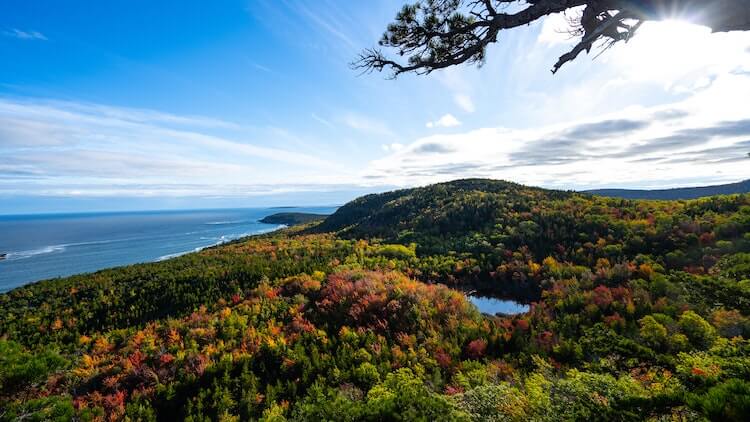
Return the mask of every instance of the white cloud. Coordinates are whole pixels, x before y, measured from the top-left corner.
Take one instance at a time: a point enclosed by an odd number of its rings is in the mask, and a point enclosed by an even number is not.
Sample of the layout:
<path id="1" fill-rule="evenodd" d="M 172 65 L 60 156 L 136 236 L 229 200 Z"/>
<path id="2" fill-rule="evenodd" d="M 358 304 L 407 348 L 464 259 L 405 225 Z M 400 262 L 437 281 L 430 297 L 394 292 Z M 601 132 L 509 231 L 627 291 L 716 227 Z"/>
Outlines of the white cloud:
<path id="1" fill-rule="evenodd" d="M 594 59 L 601 51 L 595 47 L 589 55 L 583 53 L 574 61 L 567 64 L 554 76 L 548 70 L 560 55 L 570 50 L 571 44 L 540 42 L 538 31 L 527 43 L 508 48 L 507 56 L 514 57 L 512 65 L 501 61 L 489 62 L 483 70 L 495 75 L 499 72 L 511 73 L 509 83 L 493 87 L 484 79 L 481 84 L 490 92 L 504 92 L 498 100 L 503 107 L 502 122 L 526 127 L 570 121 L 639 106 L 674 103 L 703 90 L 719 77 L 730 74 L 750 72 L 750 32 L 711 33 L 707 28 L 673 21 L 645 23 L 628 43 L 619 43 Z M 543 31 L 546 21 L 536 28 Z M 503 101 L 503 97 L 514 100 Z"/>
<path id="2" fill-rule="evenodd" d="M 475 110 L 475 106 L 470 96 L 463 94 L 455 94 L 454 99 L 457 105 L 467 113 L 473 113 Z"/>
<path id="3" fill-rule="evenodd" d="M 25 31 L 14 28 L 4 32 L 5 35 L 16 38 L 26 40 L 47 40 L 47 37 L 43 34 L 37 31 Z"/>
<path id="4" fill-rule="evenodd" d="M 657 23 L 645 23 L 631 41 L 627 44 L 620 45 L 601 56 L 602 61 L 621 70 L 623 76 L 629 83 L 640 83 L 658 81 L 668 90 L 675 90 L 687 86 L 689 90 L 701 85 L 705 86 L 707 79 L 717 75 L 737 71 L 750 71 L 750 53 L 746 50 L 750 42 L 750 35 L 746 32 L 712 33 L 709 28 L 676 21 L 668 21 Z"/>
<path id="5" fill-rule="evenodd" d="M 399 143 L 394 143 L 390 144 L 384 144 L 382 145 L 382 149 L 386 152 L 395 152 L 399 151 L 404 148 L 404 145 Z"/>
<path id="6" fill-rule="evenodd" d="M 246 128 L 210 118 L 173 115 L 149 110 L 127 109 L 89 104 L 49 101 L 24 101 L 0 98 L 0 194 L 21 193 L 30 195 L 75 190 L 85 195 L 95 195 L 107 190 L 113 193 L 152 192 L 177 192 L 180 185 L 200 186 L 200 192 L 213 192 L 218 195 L 230 193 L 229 185 L 291 185 L 302 180 L 310 184 L 327 185 L 339 183 L 349 172 L 343 170 L 342 164 L 330 161 L 325 154 L 307 154 L 284 144 L 299 142 L 273 128 Z M 270 142 L 273 147 L 263 145 Z"/>
<path id="7" fill-rule="evenodd" d="M 466 177 L 485 177 L 505 179 L 527 184 L 554 187 L 578 188 L 615 185 L 637 187 L 664 186 L 741 180 L 748 177 L 747 169 L 750 164 L 750 110 L 742 105 L 750 95 L 750 76 L 728 74 L 718 78 L 707 88 L 680 102 L 658 106 L 632 108 L 619 112 L 566 123 L 528 129 L 488 128 L 455 134 L 442 134 L 419 139 L 381 159 L 372 161 L 363 175 L 369 178 L 379 178 L 382 182 L 402 186 L 417 185 Z"/>
<path id="8" fill-rule="evenodd" d="M 537 40 L 539 43 L 550 44 L 574 44 L 577 40 L 569 34 L 571 24 L 570 20 L 577 17 L 582 11 L 583 7 L 577 7 L 570 10 L 566 13 L 558 13 L 547 16 L 542 23 L 542 27 Z"/>
<path id="9" fill-rule="evenodd" d="M 426 123 L 426 128 L 441 127 L 446 127 L 444 128 L 460 126 L 462 124 L 457 118 L 450 114 L 446 114 L 442 116 L 442 117 L 435 121 L 431 121 Z"/>

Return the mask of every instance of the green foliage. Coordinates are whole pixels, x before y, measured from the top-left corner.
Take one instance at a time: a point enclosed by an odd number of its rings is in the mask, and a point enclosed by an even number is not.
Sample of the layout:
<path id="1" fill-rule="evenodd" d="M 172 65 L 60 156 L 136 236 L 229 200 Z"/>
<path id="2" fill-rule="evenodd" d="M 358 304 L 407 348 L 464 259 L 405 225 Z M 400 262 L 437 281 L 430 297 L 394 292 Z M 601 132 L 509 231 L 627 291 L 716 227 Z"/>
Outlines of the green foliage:
<path id="1" fill-rule="evenodd" d="M 364 412 L 364 419 L 373 420 L 418 421 L 456 421 L 465 420 L 465 416 L 458 411 L 450 401 L 428 390 L 424 384 L 415 375 L 410 369 L 401 369 L 393 373 L 388 374 L 384 382 L 375 386 L 368 392 Z"/>
<path id="2" fill-rule="evenodd" d="M 499 384 L 483 385 L 470 390 L 465 393 L 457 395 L 454 399 L 457 403 L 460 409 L 467 413 L 473 421 L 524 421 L 529 420 L 529 401 L 522 391 L 505 383 Z"/>
<path id="3" fill-rule="evenodd" d="M 737 422 L 746 421 L 750 411 L 750 382 L 738 379 L 730 379 L 725 382 L 710 388 L 705 394 L 699 395 L 691 395 L 689 402 L 691 406 L 701 411 L 712 420 Z"/>
<path id="4" fill-rule="evenodd" d="M 680 317 L 678 321 L 678 325 L 682 331 L 695 346 L 699 348 L 708 348 L 713 342 L 716 337 L 715 329 L 704 319 L 693 311 L 685 311 Z"/>
<path id="5" fill-rule="evenodd" d="M 12 341 L 0 340 L 0 394 L 11 394 L 26 387 L 45 381 L 50 373 L 67 365 L 67 360 L 51 350 L 45 350 L 39 353 L 33 353 L 23 350 L 22 346 Z"/>
<path id="6" fill-rule="evenodd" d="M 646 343 L 648 345 L 653 348 L 659 348 L 663 347 L 667 339 L 668 332 L 666 328 L 661 324 L 651 315 L 648 315 L 639 321 L 640 325 L 640 335 Z"/>
<path id="7" fill-rule="evenodd" d="M 747 278 L 750 222 L 750 196 L 738 195 L 689 201 L 631 201 L 530 188 L 505 182 L 465 180 L 359 198 L 318 225 L 250 238 L 158 263 L 137 265 L 27 285 L 0 296 L 0 420 L 342 420 L 672 420 L 688 419 L 740 420 L 746 413 L 750 361 L 750 282 Z M 482 316 L 460 290 L 477 290 L 533 302 L 529 312 L 513 316 Z"/>
<path id="8" fill-rule="evenodd" d="M 7 407 L 0 411 L 0 421 L 17 421 L 22 420 L 26 421 L 41 422 L 51 421 L 60 422 L 67 422 L 73 420 L 76 415 L 73 405 L 69 397 L 52 396 L 33 399 L 19 403 L 7 403 Z"/>
<path id="9" fill-rule="evenodd" d="M 719 273 L 726 277 L 738 280 L 746 280 L 750 279 L 750 253 L 737 253 L 739 254 L 729 255 L 721 259 L 716 266 Z"/>

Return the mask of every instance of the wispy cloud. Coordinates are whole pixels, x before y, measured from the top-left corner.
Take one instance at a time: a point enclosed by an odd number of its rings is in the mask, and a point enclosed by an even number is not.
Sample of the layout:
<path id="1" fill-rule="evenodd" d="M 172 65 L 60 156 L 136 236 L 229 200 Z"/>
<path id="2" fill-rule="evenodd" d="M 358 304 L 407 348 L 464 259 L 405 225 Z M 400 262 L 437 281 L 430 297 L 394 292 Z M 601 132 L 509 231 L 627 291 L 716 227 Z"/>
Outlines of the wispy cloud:
<path id="1" fill-rule="evenodd" d="M 347 112 L 342 119 L 344 124 L 353 129 L 375 135 L 391 137 L 395 137 L 394 132 L 389 128 L 387 124 L 378 119 L 352 112 Z"/>
<path id="2" fill-rule="evenodd" d="M 253 62 L 252 61 L 252 66 L 257 69 L 267 73 L 273 73 L 273 72 L 269 67 Z"/>
<path id="3" fill-rule="evenodd" d="M 427 122 L 426 125 L 427 128 L 442 127 L 446 128 L 460 126 L 461 122 L 457 118 L 451 114 L 446 114 L 434 121 Z"/>
<path id="4" fill-rule="evenodd" d="M 62 192 L 74 185 L 81 194 L 97 194 L 107 190 L 123 192 L 130 191 L 128 186 L 153 186 L 149 189 L 133 189 L 157 195 L 160 190 L 175 192 L 169 186 L 187 184 L 202 186 L 201 192 L 212 191 L 216 194 L 227 193 L 227 186 L 242 181 L 255 184 L 292 184 L 300 180 L 319 185 L 333 184 L 342 179 L 342 167 L 324 157 L 303 153 L 296 149 L 282 147 L 288 139 L 271 129 L 244 128 L 229 122 L 197 116 L 182 116 L 149 110 L 130 109 L 92 104 L 40 100 L 28 101 L 0 98 L 0 193 L 19 192 L 31 194 L 53 191 Z M 274 147 L 265 146 L 261 141 L 274 143 Z"/>
<path id="5" fill-rule="evenodd" d="M 311 21 L 317 26 L 321 28 L 334 37 L 345 44 L 348 48 L 356 50 L 362 47 L 353 41 L 351 37 L 340 28 L 344 27 L 341 22 L 331 16 L 327 16 L 319 13 L 314 12 L 307 7 L 301 2 L 294 2 L 292 6 L 296 10 Z"/>
<path id="6" fill-rule="evenodd" d="M 585 187 L 607 185 L 640 186 L 656 183 L 667 185 L 687 180 L 737 180 L 747 178 L 750 164 L 750 112 L 745 108 L 735 106 L 741 99 L 750 97 L 750 76 L 726 75 L 719 78 L 708 88 L 681 102 L 650 108 L 631 109 L 582 121 L 527 129 L 485 128 L 462 133 L 435 135 L 419 139 L 398 150 L 389 150 L 390 156 L 373 161 L 363 176 L 397 185 L 414 185 L 467 177 L 487 177 L 509 179 L 523 183 L 553 187 Z"/>
<path id="7" fill-rule="evenodd" d="M 318 122 L 327 127 L 331 129 L 335 129 L 335 126 L 329 121 L 328 120 L 321 117 L 314 113 L 311 113 L 311 117 Z"/>
<path id="8" fill-rule="evenodd" d="M 49 40 L 46 36 L 40 32 L 31 30 L 22 30 L 14 28 L 13 29 L 7 30 L 3 32 L 4 35 L 15 38 L 25 40 Z"/>
<path id="9" fill-rule="evenodd" d="M 473 113 L 476 109 L 475 105 L 470 96 L 463 94 L 454 94 L 454 99 L 457 105 L 463 110 L 468 113 Z"/>
<path id="10" fill-rule="evenodd" d="M 404 145 L 399 143 L 393 143 L 389 144 L 386 144 L 382 145 L 382 149 L 386 152 L 395 152 L 399 151 L 404 148 Z"/>

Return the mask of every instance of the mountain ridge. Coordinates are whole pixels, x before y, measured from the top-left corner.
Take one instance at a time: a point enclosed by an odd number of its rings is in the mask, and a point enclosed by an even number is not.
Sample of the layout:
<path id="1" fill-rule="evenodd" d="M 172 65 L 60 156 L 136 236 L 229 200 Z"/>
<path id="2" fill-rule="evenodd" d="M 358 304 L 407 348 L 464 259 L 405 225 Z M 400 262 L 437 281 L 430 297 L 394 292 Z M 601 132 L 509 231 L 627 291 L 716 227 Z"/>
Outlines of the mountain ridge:
<path id="1" fill-rule="evenodd" d="M 709 196 L 746 193 L 750 192 L 750 178 L 739 182 L 724 184 L 693 187 L 685 187 L 662 189 L 647 190 L 643 189 L 628 189 L 610 188 L 587 190 L 580 192 L 601 196 L 616 197 L 626 199 L 676 200 L 685 199 L 695 199 Z"/>

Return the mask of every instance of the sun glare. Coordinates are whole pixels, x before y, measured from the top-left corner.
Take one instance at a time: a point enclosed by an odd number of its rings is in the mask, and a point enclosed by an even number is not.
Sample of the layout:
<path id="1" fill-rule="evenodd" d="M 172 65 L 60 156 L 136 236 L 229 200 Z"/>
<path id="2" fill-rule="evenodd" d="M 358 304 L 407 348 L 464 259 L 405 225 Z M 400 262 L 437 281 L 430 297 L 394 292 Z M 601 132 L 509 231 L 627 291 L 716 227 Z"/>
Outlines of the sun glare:
<path id="1" fill-rule="evenodd" d="M 703 54 L 715 55 L 721 52 L 711 50 L 710 29 L 705 27 L 678 20 L 669 20 L 657 22 L 646 22 L 630 42 L 628 46 L 623 48 L 623 52 L 636 70 L 651 76 L 660 75 L 668 76 L 676 72 L 681 73 L 712 62 Z"/>

